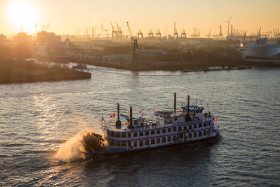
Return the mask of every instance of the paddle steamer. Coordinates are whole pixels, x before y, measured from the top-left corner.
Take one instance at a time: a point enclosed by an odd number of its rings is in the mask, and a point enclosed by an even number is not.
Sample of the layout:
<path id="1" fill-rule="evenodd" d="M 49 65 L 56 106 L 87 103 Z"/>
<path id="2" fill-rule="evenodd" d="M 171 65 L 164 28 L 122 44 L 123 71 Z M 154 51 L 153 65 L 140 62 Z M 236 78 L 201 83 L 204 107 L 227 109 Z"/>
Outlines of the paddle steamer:
<path id="1" fill-rule="evenodd" d="M 121 115 L 127 119 L 126 123 L 122 123 L 120 120 L 120 108 L 118 103 L 117 106 L 117 121 L 114 123 L 103 123 L 102 125 L 107 143 L 102 151 L 94 152 L 86 152 L 89 154 L 97 154 L 116 153 L 134 151 L 149 149 L 186 143 L 202 141 L 215 138 L 219 136 L 219 129 L 214 126 L 214 122 L 218 119 L 214 115 L 209 112 L 204 114 L 204 108 L 194 105 L 190 105 L 190 96 L 188 96 L 188 104 L 180 109 L 176 109 L 176 93 L 174 93 L 174 110 L 154 111 L 155 119 L 153 120 L 147 120 L 143 117 L 135 118 L 132 115 L 132 107 L 130 107 L 130 116 Z"/>

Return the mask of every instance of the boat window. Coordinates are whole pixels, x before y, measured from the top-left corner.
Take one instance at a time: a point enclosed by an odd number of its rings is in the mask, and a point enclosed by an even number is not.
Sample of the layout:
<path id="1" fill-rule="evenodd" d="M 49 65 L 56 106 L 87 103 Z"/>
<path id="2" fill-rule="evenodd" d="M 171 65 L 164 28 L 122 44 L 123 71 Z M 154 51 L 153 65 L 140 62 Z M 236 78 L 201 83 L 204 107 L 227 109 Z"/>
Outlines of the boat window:
<path id="1" fill-rule="evenodd" d="M 192 138 L 192 134 L 190 132 L 189 134 L 189 138 Z"/>
<path id="2" fill-rule="evenodd" d="M 206 131 L 203 131 L 203 135 L 205 136 L 206 135 Z"/>
<path id="3" fill-rule="evenodd" d="M 173 141 L 177 141 L 177 136 L 173 136 Z"/>
<path id="4" fill-rule="evenodd" d="M 171 140 L 171 136 L 168 136 L 168 137 L 167 141 L 170 142 Z"/>
<path id="5" fill-rule="evenodd" d="M 122 147 L 126 147 L 126 142 L 124 140 L 122 143 Z"/>
<path id="6" fill-rule="evenodd" d="M 118 141 L 116 141 L 116 146 L 120 146 L 120 142 Z"/>
<path id="7" fill-rule="evenodd" d="M 134 147 L 137 147 L 137 141 L 134 141 Z"/>
<path id="8" fill-rule="evenodd" d="M 143 141 L 140 141 L 140 146 L 143 146 Z"/>
<path id="9" fill-rule="evenodd" d="M 121 133 L 122 137 L 122 138 L 126 138 L 126 133 Z"/>
<path id="10" fill-rule="evenodd" d="M 199 135 L 200 138 L 202 136 L 202 132 L 200 130 Z"/>
<path id="11" fill-rule="evenodd" d="M 137 137 L 138 134 L 136 133 L 134 133 L 134 137 Z"/>
<path id="12" fill-rule="evenodd" d="M 189 125 L 189 129 L 192 129 L 192 125 Z"/>
<path id="13" fill-rule="evenodd" d="M 111 145 L 114 146 L 116 145 L 116 142 L 115 141 L 111 141 Z"/>
<path id="14" fill-rule="evenodd" d="M 157 143 L 160 143 L 160 138 L 157 138 Z"/>
<path id="15" fill-rule="evenodd" d="M 155 139 L 151 139 L 151 144 L 155 144 Z"/>
<path id="16" fill-rule="evenodd" d="M 197 128 L 197 124 L 196 125 L 195 123 L 194 128 Z"/>
<path id="17" fill-rule="evenodd" d="M 171 132 L 171 128 L 168 128 L 168 132 Z"/>
<path id="18" fill-rule="evenodd" d="M 174 121 L 177 121 L 177 117 L 174 117 Z"/>
<path id="19" fill-rule="evenodd" d="M 111 137 L 114 137 L 114 132 L 111 132 Z"/>
<path id="20" fill-rule="evenodd" d="M 194 136 L 192 137 L 196 138 L 197 137 L 197 133 L 194 133 Z"/>
<path id="21" fill-rule="evenodd" d="M 128 133 L 128 137 L 131 137 L 131 133 Z"/>
<path id="22" fill-rule="evenodd" d="M 177 131 L 177 127 L 173 127 L 173 131 Z"/>
<path id="23" fill-rule="evenodd" d="M 184 126 L 184 130 L 187 130 L 187 126 Z"/>
<path id="24" fill-rule="evenodd" d="M 128 146 L 131 146 L 131 141 L 128 141 Z"/>
<path id="25" fill-rule="evenodd" d="M 160 134 L 160 129 L 157 129 L 157 134 Z"/>
<path id="26" fill-rule="evenodd" d="M 145 145 L 149 145 L 149 140 L 146 140 L 145 143 Z"/>
<path id="27" fill-rule="evenodd" d="M 162 133 L 166 133 L 166 129 L 162 129 Z"/>
<path id="28" fill-rule="evenodd" d="M 151 133 L 153 136 L 155 134 L 155 130 L 152 130 Z"/>
<path id="29" fill-rule="evenodd" d="M 182 127 L 180 126 L 178 129 L 178 131 L 182 131 Z"/>
<path id="30" fill-rule="evenodd" d="M 163 137 L 162 140 L 162 142 L 166 142 L 166 137 Z"/>
<path id="31" fill-rule="evenodd" d="M 120 133 L 116 133 L 118 132 L 115 133 L 116 137 L 120 137 Z"/>
<path id="32" fill-rule="evenodd" d="M 145 131 L 145 135 L 148 136 L 149 135 L 149 131 Z"/>
<path id="33" fill-rule="evenodd" d="M 180 133 L 179 136 L 179 138 L 183 138 L 183 133 Z"/>
<path id="34" fill-rule="evenodd" d="M 139 136 L 143 136 L 143 132 L 141 132 L 140 131 Z"/>
<path id="35" fill-rule="evenodd" d="M 203 127 L 202 126 L 201 122 L 199 125 L 199 128 Z"/>
<path id="36" fill-rule="evenodd" d="M 209 122 L 207 122 L 202 125 L 205 127 L 207 126 L 205 125 L 209 125 Z"/>

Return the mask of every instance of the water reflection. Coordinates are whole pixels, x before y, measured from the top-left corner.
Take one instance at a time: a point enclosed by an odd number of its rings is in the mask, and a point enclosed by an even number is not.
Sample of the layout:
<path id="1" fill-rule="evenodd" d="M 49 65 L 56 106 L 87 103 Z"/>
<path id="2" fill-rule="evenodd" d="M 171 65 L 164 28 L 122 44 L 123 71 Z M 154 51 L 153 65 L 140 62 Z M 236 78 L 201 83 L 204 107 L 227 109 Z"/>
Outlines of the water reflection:
<path id="1" fill-rule="evenodd" d="M 53 97 L 45 95 L 42 92 L 40 95 L 36 95 L 32 98 L 34 98 L 34 111 L 36 116 L 37 126 L 40 135 L 40 139 L 46 141 L 44 142 L 48 142 L 51 140 L 55 140 L 59 139 L 58 137 L 58 133 L 59 129 L 58 128 L 60 120 L 59 119 L 57 115 L 57 108 L 55 103 Z M 41 143 L 42 147 L 44 146 L 49 149 L 50 147 L 49 143 Z M 56 148 L 56 145 L 55 147 L 51 147 L 52 148 Z"/>
<path id="2" fill-rule="evenodd" d="M 97 181 L 99 185 L 126 185 L 147 186 L 160 184 L 164 186 L 169 184 L 171 175 L 175 181 L 176 179 L 179 185 L 193 185 L 198 182 L 190 180 L 187 176 L 191 176 L 190 172 L 196 172 L 200 175 L 204 175 L 209 177 L 210 172 L 208 166 L 205 162 L 209 162 L 212 156 L 211 151 L 213 147 L 215 147 L 217 142 L 204 142 L 206 143 L 174 146 L 176 147 L 170 147 L 133 153 L 127 153 L 114 156 L 98 157 L 90 157 L 84 165 L 85 173 L 87 177 L 93 179 L 92 183 L 88 184 L 91 185 L 96 184 Z M 202 184 L 205 182 L 209 184 L 208 178 L 205 178 L 206 181 L 198 181 Z"/>

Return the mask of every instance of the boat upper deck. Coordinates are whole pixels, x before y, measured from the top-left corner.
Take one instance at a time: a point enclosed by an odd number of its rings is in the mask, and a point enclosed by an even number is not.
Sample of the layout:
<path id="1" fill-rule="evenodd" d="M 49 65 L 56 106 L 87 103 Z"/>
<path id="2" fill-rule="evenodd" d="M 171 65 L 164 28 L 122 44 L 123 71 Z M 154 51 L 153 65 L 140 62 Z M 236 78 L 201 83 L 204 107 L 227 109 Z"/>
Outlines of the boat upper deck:
<path id="1" fill-rule="evenodd" d="M 204 117 L 204 116 L 200 118 L 196 117 L 193 120 L 185 122 L 186 121 L 180 120 L 174 121 L 170 123 L 166 123 L 166 121 L 164 118 L 155 120 L 148 120 L 143 123 L 137 127 L 131 128 L 128 127 L 128 124 L 124 123 L 119 127 L 121 128 L 117 128 L 115 123 L 109 123 L 103 124 L 103 128 L 110 131 L 119 132 L 136 132 L 145 130 L 150 129 L 165 128 L 177 126 L 187 125 L 198 124 L 207 122 L 212 121 L 214 121 L 214 116 L 210 116 Z"/>

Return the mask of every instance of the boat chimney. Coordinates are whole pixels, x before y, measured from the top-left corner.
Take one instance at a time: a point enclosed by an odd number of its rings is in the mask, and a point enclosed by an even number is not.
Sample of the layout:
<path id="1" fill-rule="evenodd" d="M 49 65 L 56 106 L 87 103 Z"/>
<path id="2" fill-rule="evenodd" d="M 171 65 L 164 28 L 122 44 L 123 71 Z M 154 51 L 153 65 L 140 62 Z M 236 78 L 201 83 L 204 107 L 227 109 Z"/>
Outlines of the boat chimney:
<path id="1" fill-rule="evenodd" d="M 132 124 L 132 106 L 130 106 L 130 120 L 129 118 L 130 124 L 129 123 L 128 128 L 134 128 L 134 126 Z"/>
<path id="2" fill-rule="evenodd" d="M 130 106 L 130 124 L 132 124 L 132 106 Z"/>
<path id="3" fill-rule="evenodd" d="M 121 126 L 121 122 L 119 116 L 120 118 L 120 112 L 119 114 L 120 107 L 118 102 L 117 105 L 117 112 L 118 120 L 116 122 L 116 128 L 119 128 L 120 130 Z"/>
<path id="4" fill-rule="evenodd" d="M 176 92 L 174 92 L 174 114 L 176 114 Z"/>
<path id="5" fill-rule="evenodd" d="M 185 118 L 185 121 L 191 121 L 190 112 L 189 105 L 190 107 L 190 97 L 188 94 L 188 101 L 187 110 L 187 114 Z"/>

